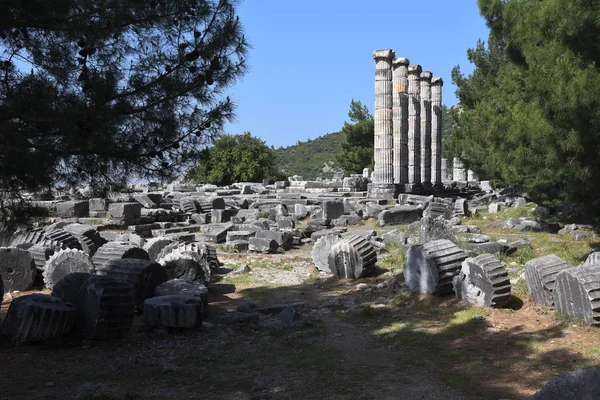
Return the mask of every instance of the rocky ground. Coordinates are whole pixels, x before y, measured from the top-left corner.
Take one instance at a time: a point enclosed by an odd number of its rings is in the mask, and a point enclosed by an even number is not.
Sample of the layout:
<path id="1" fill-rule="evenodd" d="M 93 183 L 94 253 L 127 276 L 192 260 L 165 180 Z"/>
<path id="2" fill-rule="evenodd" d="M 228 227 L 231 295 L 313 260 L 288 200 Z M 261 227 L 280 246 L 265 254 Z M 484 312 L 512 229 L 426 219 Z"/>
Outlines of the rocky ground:
<path id="1" fill-rule="evenodd" d="M 308 399 L 321 398 L 344 399 L 527 399 L 559 372 L 597 365 L 600 358 L 600 337 L 597 328 L 585 327 L 581 321 L 565 318 L 527 301 L 526 287 L 520 277 L 525 261 L 545 254 L 556 253 L 575 264 L 595 246 L 593 237 L 575 241 L 572 237 L 536 232 L 519 234 L 528 238 L 534 246 L 503 257 L 513 276 L 513 298 L 508 307 L 501 309 L 477 308 L 454 298 L 415 295 L 403 289 L 402 265 L 405 255 L 403 247 L 390 246 L 379 258 L 377 273 L 358 281 L 337 281 L 316 271 L 310 259 L 310 244 L 282 254 L 255 255 L 219 253 L 224 265 L 210 289 L 210 305 L 203 329 L 187 331 L 148 330 L 137 317 L 131 336 L 125 339 L 110 341 L 65 341 L 15 346 L 4 338 L 0 339 L 0 350 L 3 360 L 0 376 L 0 399 Z M 296 317 L 293 326 L 284 328 L 278 322 L 278 314 L 261 316 L 259 323 L 225 325 L 218 317 L 223 310 L 234 311 L 241 305 L 248 307 L 253 300 L 256 307 L 295 303 Z M 498 238 L 511 232 L 495 227 L 495 220 L 506 216 L 483 215 L 467 223 L 480 226 L 483 234 Z M 352 229 L 389 230 L 393 227 L 377 228 L 371 220 Z M 236 275 L 229 273 L 245 264 L 251 271 Z M 9 299 L 4 299 L 2 314 L 6 312 Z"/>

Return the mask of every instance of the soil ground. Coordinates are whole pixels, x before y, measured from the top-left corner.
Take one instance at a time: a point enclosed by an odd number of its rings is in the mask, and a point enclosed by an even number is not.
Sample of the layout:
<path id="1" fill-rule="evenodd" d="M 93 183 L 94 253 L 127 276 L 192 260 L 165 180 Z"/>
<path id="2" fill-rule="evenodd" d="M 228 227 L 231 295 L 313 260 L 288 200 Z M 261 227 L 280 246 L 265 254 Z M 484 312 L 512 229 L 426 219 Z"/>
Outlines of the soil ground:
<path id="1" fill-rule="evenodd" d="M 391 247 L 380 257 L 378 273 L 355 282 L 339 281 L 317 273 L 310 259 L 310 244 L 284 254 L 252 256 L 241 254 L 220 254 L 224 268 L 210 288 L 210 305 L 205 319 L 210 325 L 197 330 L 182 331 L 148 330 L 137 316 L 130 337 L 111 341 L 82 341 L 74 339 L 18 346 L 0 337 L 0 399 L 398 399 L 527 399 L 559 372 L 600 365 L 600 334 L 597 328 L 585 327 L 581 321 L 566 318 L 528 301 L 525 285 L 518 278 L 525 262 L 534 257 L 552 252 L 575 261 L 584 257 L 596 244 L 592 241 L 575 242 L 562 236 L 539 233 L 526 233 L 534 247 L 503 258 L 515 279 L 511 304 L 504 309 L 484 309 L 447 297 L 422 296 L 403 291 L 401 270 L 404 254 L 400 248 Z M 243 300 L 254 300 L 259 306 L 303 301 L 295 326 L 279 330 L 269 330 L 256 325 L 220 325 L 215 317 L 222 311 L 234 311 Z M 514 234 L 493 229 L 491 217 L 487 220 L 469 221 L 481 226 L 484 233 L 493 236 Z M 247 263 L 252 272 L 231 278 L 225 273 Z M 396 227 L 379 228 L 369 222 L 355 229 L 389 230 Z M 5 298 L 1 313 L 3 318 L 10 301 Z M 262 316 L 261 324 L 278 317 Z M 359 283 L 365 283 L 371 289 L 356 288 Z"/>

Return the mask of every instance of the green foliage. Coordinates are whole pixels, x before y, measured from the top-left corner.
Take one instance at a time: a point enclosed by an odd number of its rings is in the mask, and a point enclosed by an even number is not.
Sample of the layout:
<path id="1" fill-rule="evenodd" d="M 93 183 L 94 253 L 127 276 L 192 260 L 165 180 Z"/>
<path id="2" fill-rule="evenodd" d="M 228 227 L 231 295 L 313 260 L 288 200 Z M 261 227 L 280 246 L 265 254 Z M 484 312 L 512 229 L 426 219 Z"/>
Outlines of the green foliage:
<path id="1" fill-rule="evenodd" d="M 214 146 L 205 149 L 201 152 L 196 168 L 191 171 L 190 175 L 194 181 L 222 185 L 229 184 L 236 181 L 241 182 L 262 182 L 263 179 L 277 176 L 275 151 L 268 147 L 264 141 L 252 136 L 250 132 L 239 135 L 224 135 L 214 143 Z"/>
<path id="2" fill-rule="evenodd" d="M 324 178 L 331 178 L 337 172 L 339 172 L 339 168 L 334 159 L 335 155 L 340 151 L 340 144 L 342 137 L 342 132 L 336 132 L 334 133 L 329 133 L 312 140 L 310 139 L 304 142 L 298 142 L 294 145 L 283 148 L 283 146 L 275 150 L 277 157 L 277 168 L 287 176 L 298 175 L 302 176 L 305 180 L 313 180 L 319 177 Z"/>
<path id="3" fill-rule="evenodd" d="M 521 0 L 479 0 L 479 7 L 491 30 L 487 45 L 482 42 L 468 52 L 468 58 L 475 66 L 474 73 L 465 77 L 458 67 L 453 70 L 453 77 L 462 109 L 449 144 L 452 154 L 463 158 L 468 166 L 480 174 L 525 191 L 538 202 L 549 204 L 566 200 L 588 201 L 600 197 L 600 188 L 596 183 L 600 177 L 599 159 L 600 143 L 600 58 L 596 45 L 600 39 L 600 9 L 589 6 L 589 1 L 579 0 L 565 2 L 558 0 L 547 0 L 534 2 Z"/>
<path id="4" fill-rule="evenodd" d="M 198 152 L 233 116 L 233 102 L 220 94 L 245 73 L 245 56 L 248 48 L 236 10 L 237 0 L 179 1 L 91 0 L 32 0 L 0 2 L 0 144 L 0 185 L 3 195 L 16 200 L 15 206 L 23 206 L 18 193 L 24 191 L 36 192 L 58 185 L 70 186 L 87 182 L 99 191 L 112 183 L 122 183 L 133 176 L 158 179 L 175 176 L 192 166 Z M 5 223 L 12 210 L 3 208 L 1 216 Z"/>
<path id="5" fill-rule="evenodd" d="M 342 130 L 343 138 L 341 145 L 341 151 L 335 156 L 336 160 L 343 169 L 347 175 L 354 173 L 361 173 L 365 167 L 373 168 L 374 159 L 374 122 L 373 117 L 369 112 L 368 108 L 359 101 L 351 100 L 350 109 L 348 115 L 353 124 L 344 123 Z"/>

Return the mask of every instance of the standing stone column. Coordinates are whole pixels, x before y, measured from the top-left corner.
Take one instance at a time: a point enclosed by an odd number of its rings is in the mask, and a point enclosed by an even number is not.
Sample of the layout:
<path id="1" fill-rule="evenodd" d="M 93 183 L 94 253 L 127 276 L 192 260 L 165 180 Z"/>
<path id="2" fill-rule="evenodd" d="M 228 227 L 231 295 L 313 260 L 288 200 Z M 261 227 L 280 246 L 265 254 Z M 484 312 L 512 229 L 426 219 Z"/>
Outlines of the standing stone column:
<path id="1" fill-rule="evenodd" d="M 408 183 L 408 68 L 410 61 L 406 58 L 395 58 L 392 63 L 393 74 L 393 161 L 394 183 L 401 185 Z"/>
<path id="2" fill-rule="evenodd" d="M 420 65 L 416 64 L 411 64 L 408 68 L 408 160 L 408 185 L 405 186 L 405 191 L 410 192 L 420 191 L 421 185 L 421 170 L 420 163 L 421 157 L 420 150 L 420 85 L 419 80 L 422 69 Z"/>
<path id="3" fill-rule="evenodd" d="M 442 181 L 449 180 L 448 177 L 448 160 L 445 158 L 441 158 L 441 169 Z"/>
<path id="4" fill-rule="evenodd" d="M 453 180 L 457 182 L 462 182 L 467 181 L 467 176 L 465 168 L 463 163 L 460 159 L 455 157 L 454 159 L 453 157 Z"/>
<path id="5" fill-rule="evenodd" d="M 421 136 L 420 140 L 421 152 L 421 177 L 422 187 L 430 189 L 431 187 L 431 134 L 432 130 L 431 117 L 431 85 L 432 73 L 428 71 L 423 71 L 420 76 L 421 120 L 421 125 L 420 132 Z"/>
<path id="6" fill-rule="evenodd" d="M 393 117 L 392 106 L 393 102 L 392 87 L 392 76 L 391 63 L 395 55 L 392 50 L 387 49 L 383 50 L 377 50 L 373 52 L 373 57 L 376 63 L 375 82 L 374 148 L 375 163 L 373 183 L 371 192 L 374 194 L 393 194 L 395 190 L 393 171 Z"/>
<path id="7" fill-rule="evenodd" d="M 443 189 L 442 158 L 441 159 L 442 151 L 442 92 L 443 80 L 439 77 L 434 77 L 431 82 L 431 107 L 432 111 L 431 130 L 431 177 L 435 190 Z"/>

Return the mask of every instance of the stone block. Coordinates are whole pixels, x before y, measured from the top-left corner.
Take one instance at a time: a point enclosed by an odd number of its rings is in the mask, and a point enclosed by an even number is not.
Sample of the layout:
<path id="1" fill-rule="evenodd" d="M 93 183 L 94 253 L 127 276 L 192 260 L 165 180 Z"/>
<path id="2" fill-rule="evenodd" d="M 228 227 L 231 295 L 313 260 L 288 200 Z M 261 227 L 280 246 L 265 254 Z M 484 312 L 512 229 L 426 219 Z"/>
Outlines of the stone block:
<path id="1" fill-rule="evenodd" d="M 339 200 L 324 200 L 321 207 L 322 211 L 322 219 L 334 219 L 338 218 L 344 214 L 344 206 L 343 201 Z"/>
<path id="2" fill-rule="evenodd" d="M 57 202 L 56 207 L 57 215 L 62 218 L 87 217 L 89 212 L 89 203 L 86 199 L 85 201 L 69 201 L 58 203 Z"/>
<path id="3" fill-rule="evenodd" d="M 109 205 L 109 214 L 111 218 L 118 220 L 129 221 L 137 219 L 141 217 L 141 213 L 142 205 L 139 203 L 132 203 L 113 203 Z"/>
<path id="4" fill-rule="evenodd" d="M 103 213 L 107 211 L 109 206 L 109 202 L 108 199 L 100 198 L 93 198 L 89 200 L 89 211 L 94 211 Z"/>
<path id="5" fill-rule="evenodd" d="M 390 225 L 409 224 L 417 221 L 421 219 L 422 213 L 422 209 L 418 208 L 415 206 L 406 205 L 402 205 L 385 210 L 379 213 L 379 215 L 377 216 L 380 226 Z"/>

